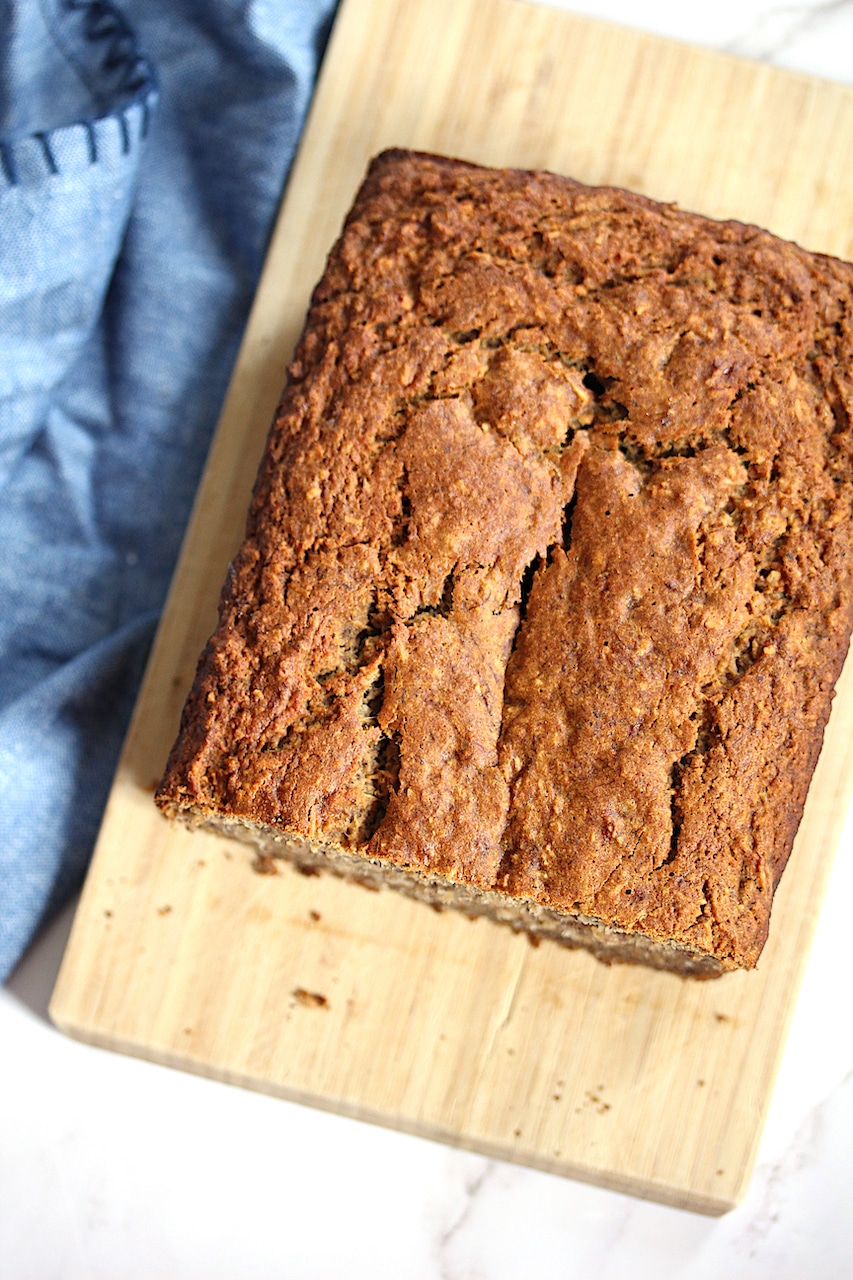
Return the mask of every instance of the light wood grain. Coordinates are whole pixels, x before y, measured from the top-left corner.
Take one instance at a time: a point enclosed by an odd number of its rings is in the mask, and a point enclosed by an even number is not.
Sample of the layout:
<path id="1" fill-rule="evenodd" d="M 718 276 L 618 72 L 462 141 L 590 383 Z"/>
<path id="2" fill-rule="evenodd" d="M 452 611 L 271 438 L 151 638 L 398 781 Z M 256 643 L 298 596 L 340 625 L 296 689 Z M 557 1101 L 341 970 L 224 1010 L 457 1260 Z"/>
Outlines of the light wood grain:
<path id="1" fill-rule="evenodd" d="M 244 847 L 168 827 L 151 802 L 200 648 L 211 628 L 220 581 L 238 540 L 258 457 L 314 282 L 371 155 L 389 144 L 436 150 L 491 164 L 550 168 L 590 182 L 621 183 L 708 214 L 755 221 L 813 248 L 853 257 L 853 94 L 849 90 L 510 0 L 347 0 L 339 16 L 115 785 L 50 1011 L 61 1028 L 91 1042 L 710 1214 L 730 1208 L 744 1192 L 853 775 L 853 668 L 844 677 L 794 854 L 775 905 L 771 937 L 758 971 L 703 984 L 635 968 L 608 967 L 549 943 L 536 948 L 507 930 L 322 877 L 256 875 Z"/>

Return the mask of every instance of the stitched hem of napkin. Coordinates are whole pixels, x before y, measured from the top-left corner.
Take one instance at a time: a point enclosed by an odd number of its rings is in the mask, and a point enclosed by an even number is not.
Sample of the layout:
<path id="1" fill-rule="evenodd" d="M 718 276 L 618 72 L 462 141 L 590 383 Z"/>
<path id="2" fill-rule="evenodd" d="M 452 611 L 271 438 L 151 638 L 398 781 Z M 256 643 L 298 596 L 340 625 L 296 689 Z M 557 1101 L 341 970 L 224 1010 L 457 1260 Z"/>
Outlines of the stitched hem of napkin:
<path id="1" fill-rule="evenodd" d="M 15 138 L 0 138 L 0 185 L 11 187 L 28 184 L 31 179 L 75 171 L 118 153 L 125 156 L 147 135 L 151 112 L 160 93 L 154 68 L 140 48 L 133 30 L 119 9 L 107 0 L 60 0 L 58 7 L 77 17 L 77 31 L 98 54 L 96 73 L 80 61 L 49 4 L 40 0 L 42 14 L 58 47 L 96 104 L 102 105 L 102 110 L 56 127 Z"/>

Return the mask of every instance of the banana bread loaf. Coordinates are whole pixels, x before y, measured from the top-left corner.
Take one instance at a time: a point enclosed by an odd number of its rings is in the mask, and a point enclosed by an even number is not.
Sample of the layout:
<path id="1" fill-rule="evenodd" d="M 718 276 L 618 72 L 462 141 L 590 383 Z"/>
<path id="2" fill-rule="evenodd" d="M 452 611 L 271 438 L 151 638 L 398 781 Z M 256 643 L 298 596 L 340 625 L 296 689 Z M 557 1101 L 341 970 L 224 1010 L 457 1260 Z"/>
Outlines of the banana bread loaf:
<path id="1" fill-rule="evenodd" d="M 622 190 L 589 188 L 554 174 L 498 170 L 397 150 L 375 159 L 317 289 L 256 483 L 246 536 L 222 595 L 219 626 L 204 652 L 157 799 L 165 813 L 252 840 L 265 850 L 591 948 L 600 958 L 637 960 L 703 976 L 754 965 L 767 935 L 772 898 L 792 846 L 850 632 L 853 372 L 853 268 L 742 224 L 715 222 Z"/>

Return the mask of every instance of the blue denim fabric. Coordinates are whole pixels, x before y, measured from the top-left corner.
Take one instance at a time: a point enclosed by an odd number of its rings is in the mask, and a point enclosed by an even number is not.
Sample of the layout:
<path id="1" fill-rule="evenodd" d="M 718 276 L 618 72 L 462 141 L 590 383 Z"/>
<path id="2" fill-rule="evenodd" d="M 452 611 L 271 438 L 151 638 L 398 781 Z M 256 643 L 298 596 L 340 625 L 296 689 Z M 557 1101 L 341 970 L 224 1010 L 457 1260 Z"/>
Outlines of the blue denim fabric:
<path id="1" fill-rule="evenodd" d="M 0 981 L 7 976 L 41 922 L 77 888 L 90 854 L 114 766 L 256 282 L 271 226 L 299 134 L 334 7 L 333 0 L 125 0 L 120 9 L 99 0 L 0 0 Z"/>

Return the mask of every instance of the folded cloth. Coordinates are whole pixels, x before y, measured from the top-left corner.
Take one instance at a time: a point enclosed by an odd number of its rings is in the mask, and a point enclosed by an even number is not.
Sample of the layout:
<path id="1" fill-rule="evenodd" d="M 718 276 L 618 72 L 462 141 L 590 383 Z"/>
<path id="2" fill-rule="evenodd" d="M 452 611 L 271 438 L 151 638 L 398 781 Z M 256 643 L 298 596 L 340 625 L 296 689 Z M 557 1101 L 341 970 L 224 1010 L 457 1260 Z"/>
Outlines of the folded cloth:
<path id="1" fill-rule="evenodd" d="M 8 0 L 0 9 L 0 600 L 0 981 L 6 978 L 41 923 L 67 899 L 82 880 L 142 669 L 239 341 L 332 17 L 334 0 L 125 0 L 120 10 L 104 0 Z"/>

